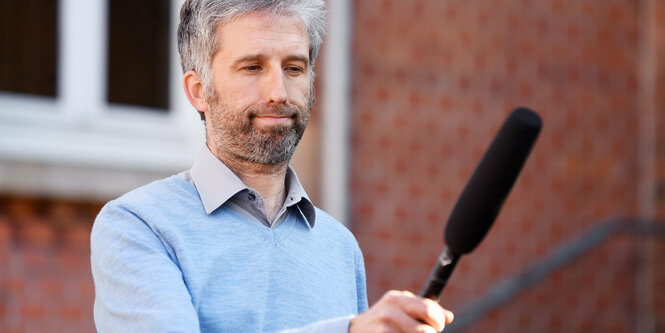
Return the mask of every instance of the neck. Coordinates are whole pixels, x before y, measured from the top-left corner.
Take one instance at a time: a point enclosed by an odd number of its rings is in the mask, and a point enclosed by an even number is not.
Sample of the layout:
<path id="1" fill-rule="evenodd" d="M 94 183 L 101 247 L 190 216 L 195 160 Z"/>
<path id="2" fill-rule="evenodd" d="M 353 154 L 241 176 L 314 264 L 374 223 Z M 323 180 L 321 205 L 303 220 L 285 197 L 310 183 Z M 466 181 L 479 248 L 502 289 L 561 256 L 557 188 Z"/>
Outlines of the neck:
<path id="1" fill-rule="evenodd" d="M 288 165 L 288 160 L 278 164 L 270 165 L 243 160 L 239 158 L 235 158 L 229 154 L 224 154 L 209 146 L 210 149 L 216 157 L 231 169 L 247 186 L 257 191 L 265 201 L 269 221 L 273 221 L 283 204 L 286 197 L 286 190 L 285 186 L 286 172 Z"/>

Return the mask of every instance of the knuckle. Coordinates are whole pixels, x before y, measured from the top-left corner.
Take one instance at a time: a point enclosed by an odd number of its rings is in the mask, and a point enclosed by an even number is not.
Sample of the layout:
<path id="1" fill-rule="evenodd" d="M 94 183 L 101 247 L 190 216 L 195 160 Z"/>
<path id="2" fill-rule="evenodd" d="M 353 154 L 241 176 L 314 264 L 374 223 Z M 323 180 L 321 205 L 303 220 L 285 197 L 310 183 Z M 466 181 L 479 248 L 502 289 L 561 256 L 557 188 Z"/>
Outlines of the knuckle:
<path id="1" fill-rule="evenodd" d="M 391 331 L 391 327 L 388 325 L 384 323 L 379 323 L 378 327 L 376 328 L 376 332 L 383 333 L 385 332 L 386 333 Z"/>
<path id="2" fill-rule="evenodd" d="M 381 327 L 387 327 L 391 324 L 392 320 L 391 318 L 388 314 L 384 312 L 379 316 L 378 320 Z"/>
<path id="3" fill-rule="evenodd" d="M 394 316 L 394 312 L 392 308 L 384 308 L 379 314 L 379 319 L 381 323 L 392 323 Z"/>
<path id="4" fill-rule="evenodd" d="M 387 294 L 385 295 L 390 296 L 399 296 L 401 293 L 399 291 L 395 290 L 391 290 L 385 293 Z"/>
<path id="5" fill-rule="evenodd" d="M 434 305 L 430 303 L 426 302 L 422 302 L 418 304 L 418 309 L 423 313 L 427 315 L 431 315 L 435 313 L 435 309 L 436 309 Z"/>
<path id="6" fill-rule="evenodd" d="M 437 303 L 431 300 L 427 299 L 423 304 L 425 313 L 430 316 L 434 318 L 443 318 L 444 316 L 443 308 Z"/>
<path id="7" fill-rule="evenodd" d="M 384 300 L 389 303 L 394 303 L 400 297 L 399 292 L 395 291 L 388 291 L 383 297 Z"/>

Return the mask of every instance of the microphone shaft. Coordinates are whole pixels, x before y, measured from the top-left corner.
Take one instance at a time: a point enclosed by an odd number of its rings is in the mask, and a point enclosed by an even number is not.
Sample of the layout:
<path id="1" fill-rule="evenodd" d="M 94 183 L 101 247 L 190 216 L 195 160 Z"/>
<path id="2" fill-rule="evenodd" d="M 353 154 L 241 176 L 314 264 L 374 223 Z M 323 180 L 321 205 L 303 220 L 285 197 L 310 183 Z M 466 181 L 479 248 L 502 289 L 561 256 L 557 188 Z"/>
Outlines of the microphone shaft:
<path id="1" fill-rule="evenodd" d="M 447 246 L 441 254 L 435 266 L 430 274 L 426 283 L 421 290 L 419 294 L 420 296 L 437 301 L 442 291 L 446 285 L 458 261 L 460 256 L 452 253 Z"/>

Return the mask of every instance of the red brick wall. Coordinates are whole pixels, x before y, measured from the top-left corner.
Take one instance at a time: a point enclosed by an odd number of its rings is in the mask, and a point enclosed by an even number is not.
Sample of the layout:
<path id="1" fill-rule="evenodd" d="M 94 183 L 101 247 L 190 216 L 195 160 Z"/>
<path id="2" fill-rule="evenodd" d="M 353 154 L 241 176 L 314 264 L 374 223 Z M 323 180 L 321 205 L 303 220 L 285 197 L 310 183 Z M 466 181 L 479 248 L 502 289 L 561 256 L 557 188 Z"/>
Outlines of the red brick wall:
<path id="1" fill-rule="evenodd" d="M 93 219 L 101 206 L 96 204 L 22 197 L 0 197 L 0 332 L 93 332 L 92 306 L 94 298 L 94 290 L 90 268 L 89 234 Z"/>
<path id="2" fill-rule="evenodd" d="M 622 289 L 633 289 L 634 285 L 637 258 L 631 249 L 634 245 L 634 237 L 624 235 L 618 237 L 614 237 L 587 255 L 580 258 L 562 270 L 560 270 L 499 309 L 490 313 L 465 332 L 636 332 L 635 294 L 630 292 L 621 292 Z"/>
<path id="3" fill-rule="evenodd" d="M 514 276 L 558 245 L 608 218 L 637 215 L 639 122 L 638 113 L 641 6 L 639 1 L 515 0 L 443 1 L 355 0 L 354 4 L 352 156 L 352 226 L 366 257 L 370 302 L 376 301 L 385 290 L 396 288 L 418 291 L 442 247 L 443 226 L 461 190 L 508 112 L 516 106 L 529 106 L 541 114 L 545 127 L 523 172 L 488 237 L 474 253 L 463 258 L 443 296 L 443 304 L 456 311 L 502 279 Z M 631 268 L 637 257 L 636 238 L 617 236 L 481 321 L 468 331 L 635 332 L 636 277 Z"/>
<path id="4" fill-rule="evenodd" d="M 651 304 L 653 308 L 654 324 L 653 322 L 654 332 L 665 332 L 665 295 L 663 291 L 665 284 L 665 242 L 661 241 L 659 242 L 653 242 L 652 254 L 650 263 L 653 270 L 652 273 L 652 285 L 650 290 L 653 294 L 649 295 L 652 297 Z"/>
<path id="5" fill-rule="evenodd" d="M 654 55 L 656 62 L 654 71 L 654 111 L 656 119 L 656 137 L 654 165 L 655 173 L 656 217 L 665 222 L 665 2 L 653 0 L 652 29 L 653 33 Z M 665 242 L 653 242 L 651 261 L 653 298 L 652 302 L 654 311 L 654 332 L 665 332 L 665 286 Z"/>

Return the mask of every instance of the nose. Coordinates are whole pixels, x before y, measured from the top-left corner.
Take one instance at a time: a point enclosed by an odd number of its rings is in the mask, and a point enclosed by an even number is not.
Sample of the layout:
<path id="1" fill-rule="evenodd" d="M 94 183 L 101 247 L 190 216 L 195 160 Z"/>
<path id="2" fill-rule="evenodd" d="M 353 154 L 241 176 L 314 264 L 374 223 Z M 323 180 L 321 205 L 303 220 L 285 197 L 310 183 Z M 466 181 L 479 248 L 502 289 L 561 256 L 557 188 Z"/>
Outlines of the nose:
<path id="1" fill-rule="evenodd" d="M 266 86 L 266 91 L 267 102 L 277 104 L 283 104 L 288 102 L 288 96 L 286 88 L 285 75 L 279 66 L 274 70 L 270 71 L 267 80 Z"/>

